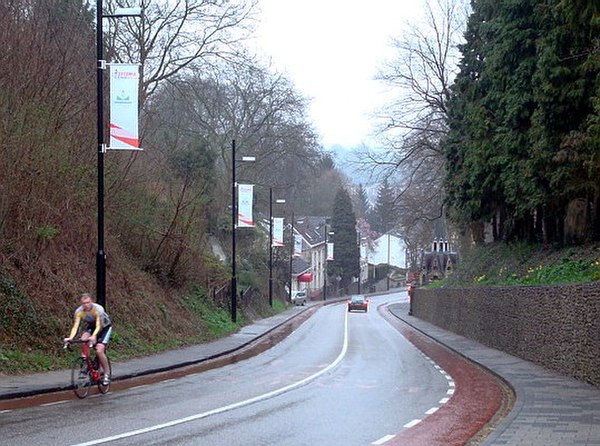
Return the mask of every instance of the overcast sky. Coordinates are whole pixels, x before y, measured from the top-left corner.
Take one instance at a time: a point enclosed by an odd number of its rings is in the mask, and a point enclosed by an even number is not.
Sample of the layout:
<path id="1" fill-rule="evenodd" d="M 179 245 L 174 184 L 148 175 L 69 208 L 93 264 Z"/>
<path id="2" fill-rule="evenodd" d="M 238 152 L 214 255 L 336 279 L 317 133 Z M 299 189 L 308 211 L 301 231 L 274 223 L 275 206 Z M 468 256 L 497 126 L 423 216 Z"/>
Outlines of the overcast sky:
<path id="1" fill-rule="evenodd" d="M 406 23 L 420 16 L 421 0 L 307 0 L 258 0 L 261 11 L 257 34 L 259 46 L 264 57 L 269 57 L 277 70 L 285 73 L 294 83 L 299 91 L 311 99 L 310 117 L 326 148 L 335 145 L 351 148 L 364 143 L 369 145 L 373 128 L 368 115 L 384 102 L 384 86 L 374 78 L 383 61 L 392 55 L 389 42 L 392 37 L 398 37 Z"/>

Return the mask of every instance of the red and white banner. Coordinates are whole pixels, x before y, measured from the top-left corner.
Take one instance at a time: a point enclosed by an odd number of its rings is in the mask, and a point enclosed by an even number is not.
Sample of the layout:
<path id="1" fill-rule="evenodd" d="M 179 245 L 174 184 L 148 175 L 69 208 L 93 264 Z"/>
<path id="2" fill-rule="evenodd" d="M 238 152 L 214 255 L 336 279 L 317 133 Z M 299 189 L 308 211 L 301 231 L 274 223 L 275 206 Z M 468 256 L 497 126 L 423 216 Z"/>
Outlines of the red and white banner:
<path id="1" fill-rule="evenodd" d="M 326 256 L 326 260 L 329 261 L 333 261 L 334 259 L 334 243 L 329 242 L 327 243 Z"/>
<path id="2" fill-rule="evenodd" d="M 238 227 L 254 227 L 253 214 L 252 216 L 253 198 L 253 185 L 245 184 L 238 184 Z"/>
<path id="3" fill-rule="evenodd" d="M 273 232 L 272 247 L 279 247 L 284 246 L 283 233 L 283 228 L 284 218 L 273 218 Z"/>
<path id="4" fill-rule="evenodd" d="M 139 64 L 110 64 L 110 143 L 108 149 L 116 149 L 121 150 L 126 149 L 135 150 L 139 150 L 138 117 Z"/>

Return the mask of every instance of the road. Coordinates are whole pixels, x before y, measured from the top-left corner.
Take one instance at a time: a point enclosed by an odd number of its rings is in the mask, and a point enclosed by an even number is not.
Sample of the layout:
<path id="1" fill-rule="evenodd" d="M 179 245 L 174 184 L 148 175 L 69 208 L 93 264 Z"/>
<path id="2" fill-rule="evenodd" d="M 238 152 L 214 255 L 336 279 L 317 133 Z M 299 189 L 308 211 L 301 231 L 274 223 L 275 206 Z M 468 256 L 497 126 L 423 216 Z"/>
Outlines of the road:
<path id="1" fill-rule="evenodd" d="M 449 401 L 454 392 L 455 380 L 415 347 L 382 317 L 377 308 L 390 300 L 389 295 L 371 298 L 369 313 L 348 313 L 344 304 L 324 306 L 284 340 L 262 354 L 228 366 L 159 383 L 122 390 L 80 401 L 72 400 L 0 414 L 1 444 L 12 445 L 100 444 L 123 445 L 150 445 L 159 444 L 232 446 L 237 445 L 361 445 L 380 444 L 415 425 Z"/>

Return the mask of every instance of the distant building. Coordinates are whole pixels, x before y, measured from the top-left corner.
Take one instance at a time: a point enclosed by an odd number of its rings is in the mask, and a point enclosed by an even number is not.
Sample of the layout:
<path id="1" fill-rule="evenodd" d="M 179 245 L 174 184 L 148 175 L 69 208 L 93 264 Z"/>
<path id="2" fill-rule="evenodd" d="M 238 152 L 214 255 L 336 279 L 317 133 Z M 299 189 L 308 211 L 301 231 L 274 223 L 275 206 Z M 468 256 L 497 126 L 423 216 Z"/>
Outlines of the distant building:
<path id="1" fill-rule="evenodd" d="M 301 243 L 298 243 L 295 256 L 302 260 L 295 269 L 294 276 L 293 291 L 301 289 L 306 290 L 309 298 L 314 299 L 322 297 L 325 280 L 326 236 L 329 223 L 329 218 L 308 216 L 294 219 L 294 236 L 300 238 Z"/>
<path id="2" fill-rule="evenodd" d="M 436 224 L 434 230 L 433 238 L 430 250 L 423 250 L 421 257 L 421 283 L 425 283 L 434 280 L 442 279 L 450 275 L 458 263 L 459 259 L 458 252 L 452 249 L 449 239 L 447 228 L 445 222 L 440 219 Z"/>

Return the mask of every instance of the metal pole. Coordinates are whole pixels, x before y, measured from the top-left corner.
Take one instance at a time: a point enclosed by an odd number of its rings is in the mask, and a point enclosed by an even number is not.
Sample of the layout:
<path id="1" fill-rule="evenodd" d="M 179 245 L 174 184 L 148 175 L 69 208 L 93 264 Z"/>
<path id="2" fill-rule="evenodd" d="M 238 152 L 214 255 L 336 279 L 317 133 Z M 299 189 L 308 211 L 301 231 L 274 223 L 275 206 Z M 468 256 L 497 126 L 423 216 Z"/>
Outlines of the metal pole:
<path id="1" fill-rule="evenodd" d="M 290 251 L 289 272 L 290 276 L 289 277 L 289 301 L 291 302 L 292 298 L 292 294 L 293 272 L 293 257 L 295 245 L 294 228 L 294 213 L 292 210 L 291 217 L 291 221 L 290 244 Z"/>
<path id="2" fill-rule="evenodd" d="M 103 34 L 102 30 L 103 8 L 103 0 L 97 0 L 96 11 L 96 39 L 97 61 L 97 142 L 98 146 L 97 151 L 97 231 L 98 247 L 96 257 L 96 299 L 99 304 L 106 307 L 106 256 L 104 242 L 104 150 L 103 89 L 103 72 L 104 68 L 103 51 Z"/>
<path id="3" fill-rule="evenodd" d="M 387 257 L 387 262 L 388 266 L 387 271 L 387 289 L 389 292 L 390 286 L 390 274 L 391 270 L 390 263 L 390 235 L 388 231 L 388 238 Z"/>
<path id="4" fill-rule="evenodd" d="M 237 320 L 237 289 L 236 266 L 236 233 L 235 229 L 236 225 L 237 210 L 236 201 L 236 191 L 235 168 L 235 140 L 232 140 L 232 218 L 232 248 L 231 271 L 232 275 L 231 280 L 231 320 L 235 323 Z"/>
<path id="5" fill-rule="evenodd" d="M 325 301 L 327 297 L 327 262 L 328 240 L 328 228 L 326 223 L 325 225 L 325 249 L 324 270 L 324 281 L 323 296 L 323 300 Z"/>
<path id="6" fill-rule="evenodd" d="M 358 279 L 357 290 L 357 294 L 361 294 L 361 259 L 361 236 L 359 231 L 357 231 L 357 238 L 358 258 Z"/>
<path id="7" fill-rule="evenodd" d="M 273 263 L 273 218 L 272 214 L 273 210 L 273 191 L 271 186 L 269 189 L 269 253 L 269 305 L 273 308 L 273 279 L 272 275 Z"/>

